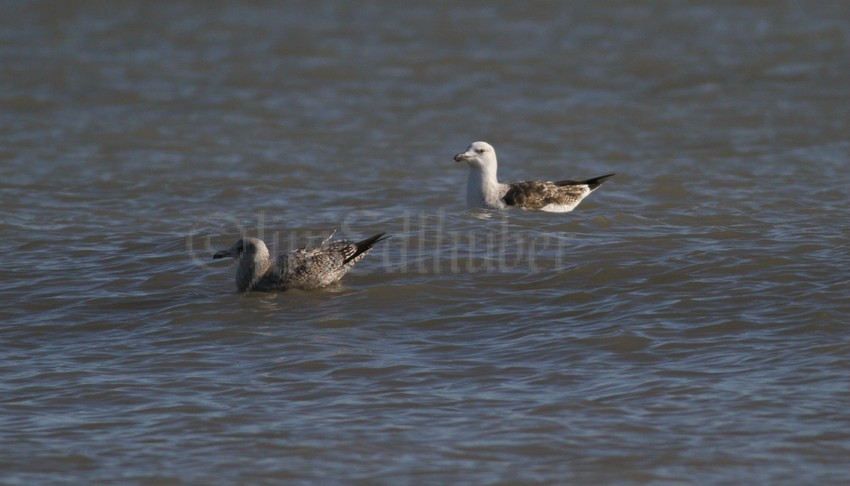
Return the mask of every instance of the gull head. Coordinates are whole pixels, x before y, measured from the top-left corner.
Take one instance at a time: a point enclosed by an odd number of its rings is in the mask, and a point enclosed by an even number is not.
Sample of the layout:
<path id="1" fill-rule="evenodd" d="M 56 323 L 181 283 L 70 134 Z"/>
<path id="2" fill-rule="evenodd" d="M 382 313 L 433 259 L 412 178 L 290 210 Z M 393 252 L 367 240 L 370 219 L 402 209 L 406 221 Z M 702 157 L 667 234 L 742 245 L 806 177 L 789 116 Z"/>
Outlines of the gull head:
<path id="1" fill-rule="evenodd" d="M 454 160 L 457 162 L 466 161 L 472 167 L 484 168 L 487 167 L 492 167 L 496 165 L 496 156 L 494 148 L 488 143 L 482 141 L 478 141 L 470 144 L 466 151 L 455 155 Z"/>
<path id="2" fill-rule="evenodd" d="M 237 241 L 233 246 L 228 249 L 219 251 L 213 255 L 213 259 L 228 258 L 234 258 L 238 259 L 245 257 L 249 260 L 254 260 L 258 254 L 264 254 L 268 257 L 268 250 L 263 241 L 257 238 L 247 237 Z"/>
<path id="3" fill-rule="evenodd" d="M 217 252 L 213 256 L 214 259 L 229 257 L 237 259 L 236 284 L 238 292 L 246 292 L 253 289 L 262 279 L 268 271 L 270 264 L 268 249 L 262 240 L 250 237 L 246 237 L 237 241 L 231 248 Z"/>

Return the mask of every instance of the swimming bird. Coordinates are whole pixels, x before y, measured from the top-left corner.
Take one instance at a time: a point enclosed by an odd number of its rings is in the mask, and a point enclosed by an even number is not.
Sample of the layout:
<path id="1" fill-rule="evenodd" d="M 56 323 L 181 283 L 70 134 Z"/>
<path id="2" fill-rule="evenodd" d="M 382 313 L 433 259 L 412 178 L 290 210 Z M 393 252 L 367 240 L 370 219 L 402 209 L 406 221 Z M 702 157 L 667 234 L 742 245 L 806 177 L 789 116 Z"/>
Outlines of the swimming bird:
<path id="1" fill-rule="evenodd" d="M 564 180 L 554 182 L 546 181 L 524 181 L 504 184 L 497 181 L 497 160 L 494 148 L 486 142 L 479 141 L 471 144 L 465 152 L 455 155 L 454 160 L 458 162 L 465 161 L 469 164 L 470 170 L 467 185 L 467 204 L 468 208 L 503 209 L 509 207 L 514 207 L 554 212 L 570 212 L 588 195 L 615 173 L 580 181 Z"/>
<path id="2" fill-rule="evenodd" d="M 237 259 L 236 284 L 238 292 L 282 290 L 293 288 L 305 290 L 312 290 L 327 286 L 338 281 L 379 242 L 388 238 L 382 233 L 358 242 L 347 240 L 338 240 L 331 242 L 332 234 L 316 248 L 303 247 L 281 255 L 276 259 L 270 259 L 268 248 L 261 239 L 250 237 L 240 239 L 229 249 L 216 252 L 212 258 L 217 259 L 229 257 Z"/>

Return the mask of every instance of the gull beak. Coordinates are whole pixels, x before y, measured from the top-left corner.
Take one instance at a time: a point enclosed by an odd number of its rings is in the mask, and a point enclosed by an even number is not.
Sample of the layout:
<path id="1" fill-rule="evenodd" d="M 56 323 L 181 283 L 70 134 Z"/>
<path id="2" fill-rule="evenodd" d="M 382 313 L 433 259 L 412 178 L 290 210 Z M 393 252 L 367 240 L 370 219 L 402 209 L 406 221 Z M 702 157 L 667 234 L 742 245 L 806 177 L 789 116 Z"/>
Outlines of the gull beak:
<path id="1" fill-rule="evenodd" d="M 217 259 L 229 257 L 236 258 L 236 256 L 232 250 L 233 249 L 228 249 L 226 250 L 222 250 L 215 253 L 212 257 L 213 259 Z"/>
<path id="2" fill-rule="evenodd" d="M 466 153 L 460 153 L 454 156 L 454 160 L 455 162 L 459 162 L 468 160 L 468 159 L 472 157 Z"/>

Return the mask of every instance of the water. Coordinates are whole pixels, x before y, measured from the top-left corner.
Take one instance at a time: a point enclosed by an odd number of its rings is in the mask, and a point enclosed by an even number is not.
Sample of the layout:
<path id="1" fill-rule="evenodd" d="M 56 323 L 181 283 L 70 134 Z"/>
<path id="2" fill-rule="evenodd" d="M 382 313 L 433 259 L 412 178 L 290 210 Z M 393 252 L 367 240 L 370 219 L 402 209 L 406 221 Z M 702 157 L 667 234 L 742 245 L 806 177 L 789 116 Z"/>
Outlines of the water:
<path id="1" fill-rule="evenodd" d="M 4 250 L 0 255 L 0 483 L 66 483 L 670 483 L 837 483 L 847 478 L 850 449 L 850 264 L 850 139 L 850 7 L 840 2 L 605 2 L 599 5 L 544 2 L 433 3 L 407 7 L 392 3 L 257 3 L 5 2 L 0 33 L 0 193 Z M 353 239 L 384 231 L 393 234 L 336 287 L 323 291 L 235 295 L 232 266 L 209 258 L 243 234 L 263 236 L 278 252 L 318 241 L 333 230 Z M 464 210 L 466 168 L 451 159 L 475 139 L 491 142 L 499 153 L 502 179 L 588 177 L 618 173 L 572 213 L 477 213 Z"/>

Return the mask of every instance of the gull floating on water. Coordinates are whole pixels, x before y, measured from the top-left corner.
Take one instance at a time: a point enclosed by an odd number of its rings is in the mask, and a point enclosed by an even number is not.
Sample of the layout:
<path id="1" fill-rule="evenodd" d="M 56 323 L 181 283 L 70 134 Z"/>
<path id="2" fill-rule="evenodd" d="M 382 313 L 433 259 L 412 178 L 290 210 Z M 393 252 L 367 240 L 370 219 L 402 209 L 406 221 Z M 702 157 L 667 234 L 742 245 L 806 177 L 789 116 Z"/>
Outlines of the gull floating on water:
<path id="1" fill-rule="evenodd" d="M 616 174 L 610 174 L 581 181 L 563 180 L 554 182 L 544 181 L 526 181 L 503 184 L 497 181 L 497 160 L 494 148 L 486 142 L 478 141 L 470 145 L 465 152 L 457 154 L 453 159 L 457 162 L 466 161 L 470 168 L 467 186 L 467 204 L 468 208 L 503 209 L 509 207 L 514 207 L 554 212 L 570 212 L 588 195 L 596 189 L 606 180 Z"/>
<path id="2" fill-rule="evenodd" d="M 361 241 L 339 240 L 331 242 L 332 234 L 316 248 L 304 247 L 279 256 L 276 260 L 270 259 L 268 248 L 261 239 L 250 237 L 240 239 L 229 249 L 216 252 L 213 256 L 214 259 L 229 257 L 237 259 L 236 284 L 238 292 L 257 291 L 286 290 L 292 288 L 307 290 L 317 289 L 337 282 L 380 241 L 390 237 L 383 237 L 384 232 Z"/>

